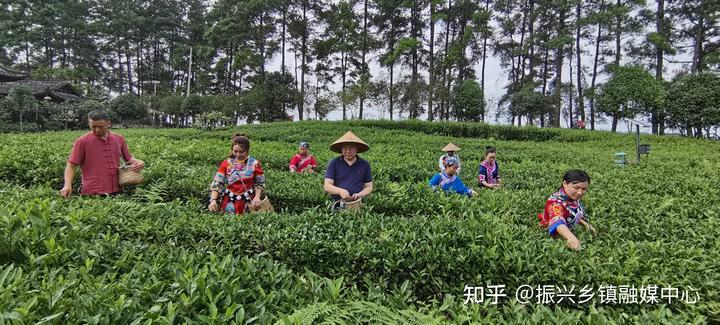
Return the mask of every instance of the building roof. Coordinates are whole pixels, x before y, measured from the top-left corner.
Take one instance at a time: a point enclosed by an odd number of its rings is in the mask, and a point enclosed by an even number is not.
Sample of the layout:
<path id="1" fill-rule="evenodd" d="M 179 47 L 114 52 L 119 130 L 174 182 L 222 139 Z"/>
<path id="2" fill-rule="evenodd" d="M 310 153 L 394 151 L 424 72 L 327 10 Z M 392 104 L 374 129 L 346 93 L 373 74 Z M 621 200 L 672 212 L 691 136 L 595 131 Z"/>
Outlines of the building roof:
<path id="1" fill-rule="evenodd" d="M 51 97 L 54 101 L 62 102 L 67 101 L 77 101 L 82 100 L 81 94 L 67 81 L 45 80 L 19 80 L 21 81 L 5 82 L 0 82 L 0 97 L 6 97 L 12 89 L 18 86 L 24 86 L 29 88 L 34 96 L 39 99 L 43 99 L 47 96 Z"/>
<path id="2" fill-rule="evenodd" d="M 21 80 L 26 78 L 30 75 L 27 73 L 18 71 L 7 68 L 3 66 L 0 66 L 0 82 Z"/>

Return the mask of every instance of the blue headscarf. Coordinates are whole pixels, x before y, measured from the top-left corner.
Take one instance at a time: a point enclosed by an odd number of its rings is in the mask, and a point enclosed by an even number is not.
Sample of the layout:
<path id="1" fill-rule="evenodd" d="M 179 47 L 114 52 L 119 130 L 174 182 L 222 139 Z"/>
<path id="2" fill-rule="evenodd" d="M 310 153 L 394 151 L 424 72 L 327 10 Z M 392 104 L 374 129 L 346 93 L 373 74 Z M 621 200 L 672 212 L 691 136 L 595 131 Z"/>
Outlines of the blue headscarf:
<path id="1" fill-rule="evenodd" d="M 459 160 L 455 157 L 447 157 L 444 162 L 445 166 L 449 166 L 454 165 L 456 166 L 459 165 Z"/>

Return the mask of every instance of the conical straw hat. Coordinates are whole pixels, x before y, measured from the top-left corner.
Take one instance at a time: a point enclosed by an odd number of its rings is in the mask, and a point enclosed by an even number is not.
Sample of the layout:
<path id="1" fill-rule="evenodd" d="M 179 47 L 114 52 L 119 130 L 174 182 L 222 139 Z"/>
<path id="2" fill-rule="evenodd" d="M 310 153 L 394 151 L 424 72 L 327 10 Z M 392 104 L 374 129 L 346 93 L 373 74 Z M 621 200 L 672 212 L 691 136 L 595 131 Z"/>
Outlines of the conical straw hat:
<path id="1" fill-rule="evenodd" d="M 349 131 L 334 142 L 330 147 L 331 150 L 338 153 L 342 153 L 342 145 L 348 143 L 352 143 L 358 145 L 358 154 L 369 150 L 369 146 L 362 140 L 350 131 Z"/>
<path id="2" fill-rule="evenodd" d="M 450 143 L 449 144 L 442 148 L 441 150 L 445 152 L 452 151 L 458 151 L 461 149 L 455 145 L 456 144 Z"/>

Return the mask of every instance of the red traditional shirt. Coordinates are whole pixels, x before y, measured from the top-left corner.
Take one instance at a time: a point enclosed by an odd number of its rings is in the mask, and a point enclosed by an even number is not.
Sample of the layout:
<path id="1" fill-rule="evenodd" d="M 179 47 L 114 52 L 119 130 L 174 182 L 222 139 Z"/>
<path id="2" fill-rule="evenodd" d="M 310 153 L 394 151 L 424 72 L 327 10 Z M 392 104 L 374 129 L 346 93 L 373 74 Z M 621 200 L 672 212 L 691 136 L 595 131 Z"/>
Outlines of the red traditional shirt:
<path id="1" fill-rule="evenodd" d="M 289 166 L 290 171 L 302 172 L 309 168 L 317 168 L 317 163 L 314 156 L 309 154 L 304 157 L 299 154 L 295 154 L 291 160 Z"/>
<path id="2" fill-rule="evenodd" d="M 246 159 L 241 161 L 233 158 L 229 158 L 223 161 L 217 171 L 209 188 L 223 194 L 223 198 L 220 206 L 221 210 L 227 213 L 242 214 L 250 206 L 246 203 L 251 201 L 256 189 L 264 189 L 265 179 L 264 172 L 259 161 L 252 157 Z"/>
<path id="3" fill-rule="evenodd" d="M 571 199 L 562 188 L 560 190 L 549 197 L 546 202 L 543 213 L 538 214 L 538 218 L 540 222 L 541 227 L 548 229 L 550 235 L 555 237 L 557 227 L 564 224 L 569 228 L 571 228 L 578 224 L 585 216 L 585 209 L 583 204 L 578 200 L 576 201 Z"/>
<path id="4" fill-rule="evenodd" d="M 118 168 L 120 164 L 120 157 L 127 162 L 132 158 L 124 138 L 120 135 L 108 131 L 108 135 L 104 138 L 98 137 L 94 133 L 90 132 L 76 139 L 67 162 L 80 166 L 82 173 L 82 195 L 90 195 L 116 193 L 121 191 L 118 182 Z"/>

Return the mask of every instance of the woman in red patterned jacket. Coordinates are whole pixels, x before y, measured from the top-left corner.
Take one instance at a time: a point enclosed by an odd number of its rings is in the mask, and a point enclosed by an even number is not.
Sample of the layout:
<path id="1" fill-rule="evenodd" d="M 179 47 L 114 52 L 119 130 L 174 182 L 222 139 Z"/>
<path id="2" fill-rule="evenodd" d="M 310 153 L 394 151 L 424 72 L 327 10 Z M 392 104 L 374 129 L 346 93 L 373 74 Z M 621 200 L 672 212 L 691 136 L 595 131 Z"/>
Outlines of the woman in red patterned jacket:
<path id="1" fill-rule="evenodd" d="M 587 191 L 590 181 L 590 179 L 586 172 L 579 170 L 569 170 L 564 175 L 562 185 L 558 191 L 548 197 L 543 213 L 538 214 L 541 226 L 548 231 L 553 238 L 559 235 L 566 240 L 566 245 L 573 250 L 580 250 L 580 242 L 570 229 L 579 224 L 595 233 L 595 229 L 586 221 L 587 217 L 584 205 L 580 201 Z"/>
<path id="2" fill-rule="evenodd" d="M 249 139 L 242 134 L 235 134 L 232 139 L 231 152 L 228 158 L 222 162 L 210 185 L 211 195 L 210 203 L 208 209 L 213 212 L 222 211 L 229 214 L 242 214 L 246 211 L 249 211 L 251 206 L 256 209 L 260 204 L 260 199 L 265 183 L 265 177 L 260 161 L 249 155 L 250 145 Z"/>
<path id="3" fill-rule="evenodd" d="M 290 162 L 289 167 L 290 172 L 297 173 L 307 172 L 308 173 L 314 173 L 317 167 L 317 163 L 315 158 L 309 151 L 309 143 L 304 141 L 299 143 L 298 153 L 292 157 Z"/>

